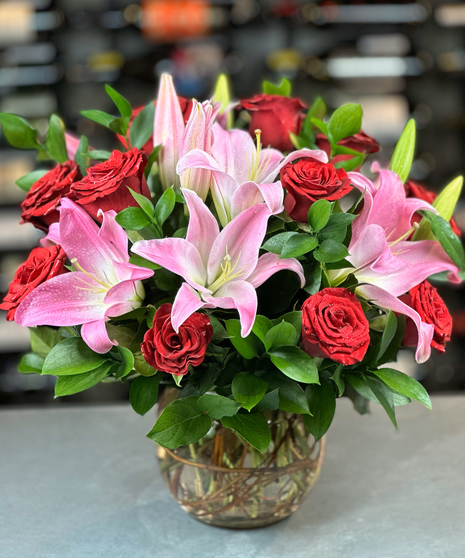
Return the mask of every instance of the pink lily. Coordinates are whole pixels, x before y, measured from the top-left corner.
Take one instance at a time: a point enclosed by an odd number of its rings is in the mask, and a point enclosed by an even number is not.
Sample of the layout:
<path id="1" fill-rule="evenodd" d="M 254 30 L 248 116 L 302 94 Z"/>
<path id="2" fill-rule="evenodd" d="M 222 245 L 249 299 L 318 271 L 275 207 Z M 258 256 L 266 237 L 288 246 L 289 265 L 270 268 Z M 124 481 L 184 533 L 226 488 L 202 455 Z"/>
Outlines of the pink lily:
<path id="1" fill-rule="evenodd" d="M 415 359 L 420 363 L 426 361 L 430 355 L 430 345 L 433 333 L 433 326 L 422 322 L 418 313 L 402 302 L 398 298 L 432 274 L 446 270 L 450 271 L 450 279 L 459 283 L 458 269 L 449 258 L 438 241 L 429 240 L 414 242 L 407 240 L 415 229 L 412 225 L 412 217 L 415 212 L 422 210 L 437 211 L 425 201 L 414 198 L 406 198 L 402 181 L 393 171 L 380 170 L 378 165 L 374 165 L 373 170 L 380 172 L 378 187 L 358 172 L 349 173 L 352 183 L 361 191 L 365 193 L 362 210 L 353 224 L 351 241 L 348 249 L 350 254 L 346 259 L 355 267 L 330 273 L 337 284 L 348 274 L 353 273 L 361 284 L 357 289 L 357 293 L 370 300 L 379 307 L 403 314 L 411 318 L 418 329 L 418 342 Z"/>
<path id="2" fill-rule="evenodd" d="M 115 221 L 116 214 L 113 210 L 103 213 L 103 222 L 100 228 L 82 208 L 65 197 L 61 202 L 60 212 L 59 233 L 53 240 L 58 240 L 74 266 L 78 270 L 55 277 L 40 285 L 25 298 L 16 311 L 15 321 L 23 326 L 69 326 L 82 324 L 81 333 L 83 339 L 92 350 L 99 353 L 107 353 L 117 342 L 109 338 L 105 324 L 110 317 L 118 316 L 141 306 L 145 293 L 141 280 L 153 276 L 153 271 L 129 263 L 128 240 L 125 231 Z"/>
<path id="3" fill-rule="evenodd" d="M 192 168 L 209 170 L 213 173 L 214 180 L 211 186 L 212 196 L 220 222 L 224 226 L 246 209 L 264 201 L 272 214 L 280 213 L 283 209 L 283 190 L 280 182 L 274 182 L 281 168 L 287 163 L 301 157 L 312 157 L 323 162 L 327 162 L 327 155 L 324 151 L 304 149 L 293 152 L 286 157 L 278 150 L 270 148 L 261 149 L 260 134 L 257 130 L 257 147 L 247 132 L 240 130 L 226 131 L 216 122 L 213 126 L 213 143 L 210 154 L 205 150 L 193 149 L 181 158 L 177 166 L 177 171 L 181 178 Z"/>
<path id="4" fill-rule="evenodd" d="M 196 191 L 204 201 L 209 191 L 211 178 L 209 173 L 203 170 L 192 170 L 180 179 L 176 172 L 176 167 L 178 160 L 192 149 L 200 149 L 210 153 L 212 142 L 212 126 L 220 108 L 220 104 L 214 105 L 209 101 L 200 103 L 194 99 L 191 113 L 188 121 L 185 125 L 182 113 L 171 75 L 164 74 L 161 79 L 155 114 L 154 127 L 154 146 L 161 145 L 159 160 L 160 176 L 164 190 L 174 185 L 176 189 L 180 186 Z"/>
<path id="5" fill-rule="evenodd" d="M 185 280 L 177 294 L 173 305 L 171 320 L 175 332 L 191 314 L 202 308 L 210 308 L 237 309 L 240 317 L 242 337 L 246 337 L 251 331 L 257 311 L 257 297 L 255 289 L 275 273 L 283 269 L 289 269 L 298 274 L 303 286 L 305 282 L 302 265 L 296 259 L 280 259 L 278 255 L 269 253 L 259 257 L 259 249 L 264 238 L 270 213 L 266 204 L 260 204 L 246 210 L 236 217 L 220 232 L 217 220 L 195 192 L 188 190 L 183 190 L 190 216 L 186 238 L 169 238 L 158 240 L 145 240 L 136 242 L 132 248 L 133 252 L 161 265 L 166 269 L 180 276 Z"/>

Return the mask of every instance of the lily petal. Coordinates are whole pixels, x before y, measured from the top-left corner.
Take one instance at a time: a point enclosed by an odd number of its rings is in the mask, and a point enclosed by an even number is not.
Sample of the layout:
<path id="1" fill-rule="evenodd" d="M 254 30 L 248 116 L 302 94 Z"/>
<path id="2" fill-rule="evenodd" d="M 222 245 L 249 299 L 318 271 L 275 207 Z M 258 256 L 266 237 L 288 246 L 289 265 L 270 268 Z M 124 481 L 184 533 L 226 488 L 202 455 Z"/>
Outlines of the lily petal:
<path id="1" fill-rule="evenodd" d="M 183 134 L 185 127 L 182 113 L 171 76 L 167 74 L 163 74 L 161 78 L 155 111 L 153 140 L 154 138 L 154 146 L 162 145 L 159 156 L 160 176 L 164 190 L 172 186 L 179 187 L 179 179 L 176 173 L 176 166 L 179 156 Z"/>
<path id="2" fill-rule="evenodd" d="M 186 200 L 189 211 L 189 221 L 186 240 L 196 247 L 202 259 L 205 269 L 208 263 L 208 258 L 213 244 L 216 238 L 219 234 L 219 229 L 218 222 L 202 200 L 195 192 L 188 190 L 183 190 L 183 194 Z"/>
<path id="3" fill-rule="evenodd" d="M 212 247 L 207 268 L 208 284 L 211 285 L 221 273 L 221 266 L 228 254 L 236 273 L 239 273 L 242 280 L 247 279 L 257 265 L 259 249 L 266 233 L 267 222 L 270 216 L 270 212 L 266 204 L 260 204 L 246 210 L 233 219 L 219 234 Z"/>
<path id="4" fill-rule="evenodd" d="M 281 259 L 279 255 L 271 253 L 267 253 L 260 257 L 256 267 L 252 274 L 248 277 L 248 281 L 256 288 L 265 282 L 269 277 L 282 270 L 287 270 L 294 271 L 299 277 L 301 281 L 301 287 L 303 288 L 306 282 L 303 268 L 299 261 L 293 258 L 287 258 Z"/>
<path id="5" fill-rule="evenodd" d="M 238 187 L 232 198 L 230 212 L 231 210 L 231 217 L 234 218 L 247 209 L 260 203 L 265 202 L 269 209 L 271 215 L 278 214 L 284 210 L 283 202 L 284 192 L 280 182 L 255 184 L 255 182 L 245 182 Z"/>
<path id="6" fill-rule="evenodd" d="M 111 341 L 108 336 L 105 323 L 105 319 L 95 321 L 86 323 L 81 327 L 81 335 L 86 344 L 94 351 L 100 354 L 104 354 L 110 351 L 113 346 L 119 344 L 115 341 Z"/>
<path id="7" fill-rule="evenodd" d="M 132 252 L 162 266 L 166 269 L 182 277 L 194 288 L 202 292 L 210 292 L 204 287 L 207 275 L 205 268 L 200 254 L 196 247 L 190 242 L 185 239 L 177 238 L 166 238 L 158 240 L 147 240 L 137 241 L 132 248 Z"/>
<path id="8" fill-rule="evenodd" d="M 200 298 L 197 292 L 190 286 L 186 283 L 183 283 L 177 294 L 173 304 L 171 315 L 171 321 L 173 329 L 177 332 L 179 331 L 179 327 L 183 324 L 185 320 L 195 312 L 205 306 L 205 303 Z"/>
<path id="9" fill-rule="evenodd" d="M 101 209 L 98 214 L 102 216 L 102 225 L 99 232 L 99 236 L 104 242 L 104 243 L 113 247 L 114 258 L 122 262 L 129 262 L 128 247 L 128 238 L 125 231 L 115 220 L 116 212 L 112 210 L 104 212 Z"/>
<path id="10" fill-rule="evenodd" d="M 431 351 L 431 342 L 434 332 L 434 326 L 423 322 L 417 312 L 394 296 L 381 288 L 374 285 L 363 285 L 356 289 L 357 293 L 369 299 L 380 308 L 389 309 L 395 312 L 403 314 L 411 318 L 418 330 L 418 343 L 415 358 L 418 363 L 422 363 L 429 359 Z"/>
<path id="11" fill-rule="evenodd" d="M 40 325 L 59 326 L 69 326 L 97 320 L 103 318 L 106 307 L 103 303 L 106 292 L 96 292 L 91 288 L 99 288 L 98 284 L 94 283 L 86 274 L 79 272 L 73 272 L 57 276 L 36 287 L 23 301 L 16 310 L 15 321 L 23 326 L 36 326 Z"/>
<path id="12" fill-rule="evenodd" d="M 252 329 L 255 320 L 258 302 L 256 292 L 254 286 L 247 281 L 236 280 L 226 284 L 217 291 L 212 297 L 208 296 L 203 298 L 206 302 L 223 309 L 237 309 L 239 314 L 241 325 L 241 336 L 244 337 L 248 336 Z"/>
<path id="13" fill-rule="evenodd" d="M 51 246 L 57 244 L 61 244 L 60 238 L 59 227 L 59 223 L 57 222 L 51 224 L 48 232 L 46 236 L 40 239 L 39 244 L 44 247 Z"/>

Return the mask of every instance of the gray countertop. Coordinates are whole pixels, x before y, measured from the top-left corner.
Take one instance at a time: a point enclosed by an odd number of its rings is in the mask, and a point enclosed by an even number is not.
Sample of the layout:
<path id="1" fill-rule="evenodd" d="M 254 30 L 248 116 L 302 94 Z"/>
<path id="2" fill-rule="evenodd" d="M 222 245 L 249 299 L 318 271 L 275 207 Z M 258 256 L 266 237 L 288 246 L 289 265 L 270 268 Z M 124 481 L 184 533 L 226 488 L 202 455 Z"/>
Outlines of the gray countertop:
<path id="1" fill-rule="evenodd" d="M 153 445 L 145 436 L 154 423 L 153 415 L 140 418 L 127 406 L 65 408 L 61 406 L 39 410 L 2 410 L 0 414 L 0 558 L 289 558 L 391 558 L 465 557 L 465 397 L 433 397 L 433 412 L 415 403 L 397 409 L 399 430 L 395 430 L 380 407 L 374 404 L 371 416 L 358 416 L 347 400 L 339 400 L 335 421 L 327 438 L 327 449 L 320 479 L 304 504 L 292 517 L 271 527 L 252 531 L 230 531 L 201 524 L 184 513 L 171 498 L 158 472 Z"/>

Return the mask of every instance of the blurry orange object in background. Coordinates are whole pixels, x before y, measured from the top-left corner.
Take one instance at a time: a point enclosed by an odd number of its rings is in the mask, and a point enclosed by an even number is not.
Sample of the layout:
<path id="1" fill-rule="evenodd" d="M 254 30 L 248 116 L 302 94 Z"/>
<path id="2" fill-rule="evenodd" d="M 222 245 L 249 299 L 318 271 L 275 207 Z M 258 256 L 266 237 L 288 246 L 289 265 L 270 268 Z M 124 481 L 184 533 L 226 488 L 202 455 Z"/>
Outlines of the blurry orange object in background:
<path id="1" fill-rule="evenodd" d="M 149 39 L 168 42 L 187 37 L 207 35 L 210 31 L 211 9 L 210 3 L 206 1 L 192 0 L 148 0 L 141 3 L 142 13 L 142 29 L 145 36 Z"/>

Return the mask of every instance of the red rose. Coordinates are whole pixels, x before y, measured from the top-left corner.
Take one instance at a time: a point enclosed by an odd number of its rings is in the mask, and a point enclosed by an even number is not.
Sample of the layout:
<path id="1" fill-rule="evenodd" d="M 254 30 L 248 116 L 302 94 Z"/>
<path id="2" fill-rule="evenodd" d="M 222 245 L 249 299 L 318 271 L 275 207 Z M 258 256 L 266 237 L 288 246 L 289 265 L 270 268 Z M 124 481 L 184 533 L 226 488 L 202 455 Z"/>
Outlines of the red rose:
<path id="1" fill-rule="evenodd" d="M 404 185 L 406 196 L 410 198 L 414 197 L 428 202 L 428 203 L 432 204 L 437 197 L 435 193 L 427 189 L 421 184 L 415 181 L 409 180 Z M 454 233 L 460 237 L 462 233 L 453 216 L 450 220 L 450 224 L 452 229 Z M 412 219 L 412 223 L 419 223 L 422 218 L 419 214 L 414 214 Z"/>
<path id="2" fill-rule="evenodd" d="M 321 291 L 309 297 L 302 306 L 302 338 L 304 350 L 311 356 L 329 358 L 344 365 L 352 365 L 362 361 L 368 348 L 370 341 L 368 321 L 364 314 L 360 303 L 352 292 L 343 288 L 326 288 Z"/>
<path id="3" fill-rule="evenodd" d="M 66 271 L 64 266 L 66 259 L 66 255 L 62 247 L 58 245 L 47 247 L 38 247 L 32 250 L 27 260 L 18 269 L 15 274 L 13 281 L 10 283 L 8 293 L 0 305 L 0 309 L 8 311 L 7 318 L 8 322 L 14 320 L 16 309 L 28 294 L 45 281 L 63 273 Z"/>
<path id="4" fill-rule="evenodd" d="M 192 99 L 188 99 L 184 97 L 178 96 L 178 100 L 180 105 L 183 116 L 184 121 L 186 124 L 191 114 L 193 103 Z M 141 149 L 144 152 L 148 155 L 150 155 L 154 147 L 153 142 L 153 136 L 151 136 Z M 141 106 L 133 109 L 129 122 L 128 135 L 133 121 L 138 115 L 146 106 Z M 122 143 L 125 148 L 129 147 L 127 144 L 126 138 L 120 135 L 117 135 L 118 140 Z M 153 101 L 154 105 L 156 105 L 156 101 Z"/>
<path id="5" fill-rule="evenodd" d="M 130 206 L 139 206 L 128 189 L 128 187 L 150 199 L 150 192 L 144 174 L 147 158 L 143 152 L 135 148 L 124 153 L 115 150 L 107 161 L 90 167 L 87 171 L 87 176 L 72 185 L 71 192 L 74 201 L 82 206 L 94 219 L 98 219 L 97 213 L 100 209 L 104 211 L 113 210 L 117 213 Z"/>
<path id="6" fill-rule="evenodd" d="M 294 149 L 293 145 L 289 137 L 289 133 L 299 134 L 301 124 L 303 117 L 302 109 L 307 108 L 299 99 L 283 97 L 278 95 L 259 94 L 249 99 L 242 100 L 238 106 L 239 110 L 245 109 L 251 113 L 251 122 L 249 128 L 250 133 L 254 138 L 256 129 L 261 130 L 261 143 L 265 146 L 269 146 L 284 151 L 290 151 Z"/>
<path id="7" fill-rule="evenodd" d="M 339 199 L 351 190 L 350 180 L 344 169 L 336 169 L 331 163 L 323 163 L 311 158 L 304 158 L 294 163 L 288 163 L 281 170 L 280 178 L 283 186 L 288 192 L 285 199 L 285 209 L 292 219 L 299 222 L 306 222 L 309 208 L 317 199 L 324 199 L 331 201 Z"/>
<path id="8" fill-rule="evenodd" d="M 361 131 L 351 136 L 343 139 L 338 142 L 338 145 L 352 149 L 361 153 L 373 154 L 379 151 L 380 147 L 376 140 L 362 131 Z M 316 139 L 316 143 L 319 149 L 325 150 L 329 158 L 331 150 L 330 143 L 324 134 L 317 134 Z"/>
<path id="9" fill-rule="evenodd" d="M 21 205 L 22 211 L 22 223 L 29 222 L 42 231 L 47 232 L 50 225 L 55 222 L 59 222 L 59 213 L 57 209 L 61 199 L 69 196 L 71 185 L 76 181 L 82 178 L 78 165 L 73 161 L 67 161 L 66 163 L 58 165 L 48 172 L 36 182 L 32 186 Z"/>
<path id="10" fill-rule="evenodd" d="M 180 327 L 177 334 L 171 324 L 171 316 L 172 304 L 167 303 L 160 306 L 155 314 L 152 328 L 146 332 L 141 347 L 142 354 L 147 362 L 155 369 L 176 375 L 185 375 L 188 371 L 188 365 L 197 366 L 203 362 L 207 346 L 210 342 L 214 331 L 207 316 L 199 313 L 192 314 Z"/>
<path id="11" fill-rule="evenodd" d="M 420 316 L 421 320 L 426 323 L 434 325 L 434 334 L 430 346 L 444 353 L 445 349 L 445 343 L 450 340 L 452 329 L 452 318 L 444 302 L 434 287 L 428 281 L 424 281 L 411 289 L 409 293 L 399 298 L 401 300 L 416 311 Z M 412 346 L 416 347 L 418 342 L 418 334 L 416 326 L 411 319 L 407 318 L 406 328 L 402 342 L 405 346 Z"/>

